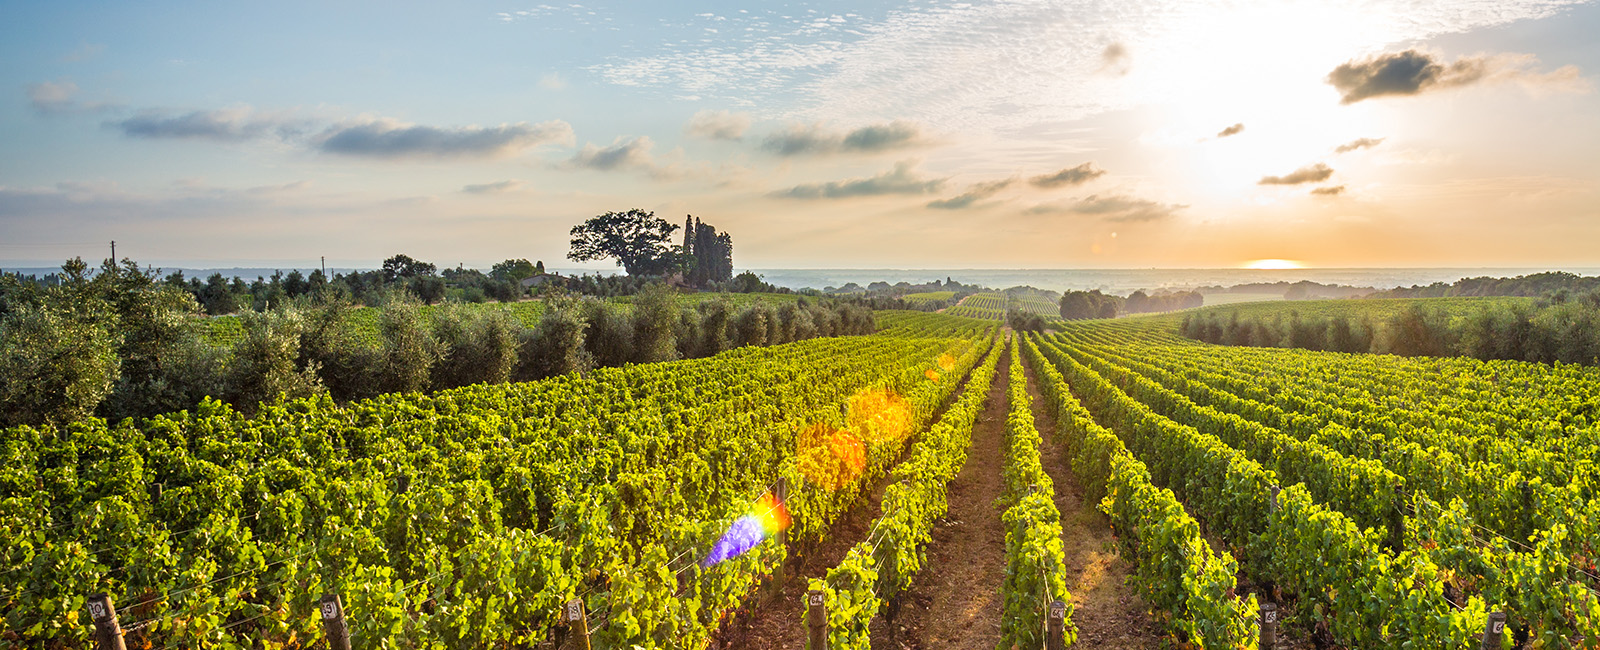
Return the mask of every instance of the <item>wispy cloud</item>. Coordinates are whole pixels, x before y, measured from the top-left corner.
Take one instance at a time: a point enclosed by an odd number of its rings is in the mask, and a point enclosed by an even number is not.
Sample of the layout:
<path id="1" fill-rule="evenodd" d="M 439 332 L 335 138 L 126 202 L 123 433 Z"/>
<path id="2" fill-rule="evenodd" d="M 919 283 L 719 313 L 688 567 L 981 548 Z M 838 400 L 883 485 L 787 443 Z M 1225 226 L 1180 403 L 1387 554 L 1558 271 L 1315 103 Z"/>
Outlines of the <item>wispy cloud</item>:
<path id="1" fill-rule="evenodd" d="M 1216 136 L 1218 138 L 1223 138 L 1235 135 L 1243 131 L 1245 127 L 1243 123 L 1237 123 L 1218 132 Z"/>
<path id="2" fill-rule="evenodd" d="M 952 198 L 932 201 L 926 205 L 930 208 L 952 210 L 970 208 L 980 201 L 991 197 L 1015 183 L 1017 179 L 1012 178 L 995 181 L 978 183 L 969 186 L 966 192 Z"/>
<path id="3" fill-rule="evenodd" d="M 1325 181 L 1333 175 L 1335 171 L 1322 162 L 1302 167 L 1288 174 L 1280 176 L 1265 176 L 1258 181 L 1258 185 L 1292 185 Z"/>
<path id="4" fill-rule="evenodd" d="M 25 88 L 31 105 L 36 111 L 46 114 L 58 114 L 73 111 L 76 107 L 76 102 L 72 99 L 79 89 L 75 84 L 69 81 L 43 82 L 30 84 Z"/>
<path id="5" fill-rule="evenodd" d="M 649 169 L 653 167 L 653 159 L 651 153 L 654 143 L 647 135 L 629 138 L 618 137 L 611 146 L 603 147 L 588 143 L 570 159 L 570 164 L 575 167 L 603 171 L 610 171 L 622 169 Z"/>
<path id="6" fill-rule="evenodd" d="M 1335 153 L 1346 153 L 1362 149 L 1375 147 L 1383 142 L 1386 138 L 1361 138 L 1339 146 L 1334 149 Z"/>
<path id="7" fill-rule="evenodd" d="M 538 83 L 539 87 L 544 89 L 557 91 L 566 89 L 568 84 L 564 76 L 557 72 L 553 72 L 545 74 L 541 77 Z"/>
<path id="8" fill-rule="evenodd" d="M 1156 221 L 1166 219 L 1189 206 L 1181 204 L 1168 204 L 1122 195 L 1092 195 L 1085 198 L 1066 202 L 1050 202 L 1038 204 L 1027 209 L 1024 213 L 1037 215 L 1058 214 L 1076 214 L 1098 216 L 1106 221 L 1123 223 Z"/>
<path id="9" fill-rule="evenodd" d="M 750 170 L 734 165 L 716 166 L 704 161 L 688 160 L 680 147 L 659 155 L 654 152 L 655 143 L 649 136 L 617 137 L 610 146 L 603 146 L 587 143 L 560 167 L 607 172 L 641 172 L 658 181 L 672 181 L 688 179 L 713 180 L 720 186 L 735 183 Z"/>
<path id="10" fill-rule="evenodd" d="M 106 45 L 102 44 L 82 43 L 81 45 L 60 58 L 63 63 L 71 63 L 80 62 L 95 58 L 105 51 Z"/>
<path id="11" fill-rule="evenodd" d="M 737 141 L 742 139 L 752 122 L 751 116 L 747 113 L 719 110 L 705 109 L 695 113 L 685 126 L 684 132 L 691 136 L 711 140 Z"/>
<path id="12" fill-rule="evenodd" d="M 1315 188 L 1310 192 L 1310 195 L 1331 197 L 1343 194 L 1347 189 L 1345 185 L 1334 186 Z"/>
<path id="13" fill-rule="evenodd" d="M 1537 58 L 1526 54 L 1504 54 L 1489 56 L 1463 57 L 1447 64 L 1432 54 L 1415 48 L 1399 52 L 1387 53 L 1338 65 L 1325 79 L 1341 93 L 1341 104 L 1350 104 L 1377 97 L 1414 95 L 1429 91 L 1489 82 L 1514 81 L 1531 86 L 1562 90 L 1580 90 L 1588 87 L 1576 67 L 1568 65 L 1546 73 L 1535 72 L 1532 68 L 1538 64 Z"/>
<path id="14" fill-rule="evenodd" d="M 285 114 L 262 114 L 249 107 L 238 107 L 175 113 L 159 110 L 144 110 L 128 118 L 106 123 L 129 137 L 153 139 L 187 139 L 235 142 L 265 137 L 290 138 L 303 134 L 311 125 L 309 121 L 290 117 Z"/>
<path id="15" fill-rule="evenodd" d="M 571 126 L 563 121 L 555 120 L 534 124 L 521 122 L 490 127 L 438 127 L 406 123 L 386 118 L 379 118 L 331 126 L 317 137 L 317 148 L 323 152 L 349 156 L 388 159 L 423 158 L 489 158 L 506 156 L 545 144 L 573 144 L 574 136 Z"/>
<path id="16" fill-rule="evenodd" d="M 840 153 L 875 153 L 910 148 L 927 144 L 917 124 L 905 121 L 896 120 L 888 123 L 863 126 L 843 133 L 831 130 L 820 124 L 797 124 L 767 136 L 762 142 L 761 149 L 780 156 L 816 155 Z"/>
<path id="17" fill-rule="evenodd" d="M 24 88 L 31 107 L 37 112 L 44 115 L 62 115 L 78 113 L 92 113 L 116 109 L 115 105 L 103 102 L 92 102 L 86 103 L 78 101 L 79 88 L 75 83 L 65 80 L 59 80 L 54 82 L 41 82 L 29 84 Z"/>
<path id="18" fill-rule="evenodd" d="M 1066 168 L 1052 174 L 1039 175 L 1029 179 L 1029 183 L 1037 187 L 1048 189 L 1081 185 L 1107 174 L 1105 170 L 1095 168 L 1092 162 L 1086 162 L 1075 167 Z"/>
<path id="19" fill-rule="evenodd" d="M 870 177 L 803 185 L 768 194 L 776 198 L 813 199 L 835 199 L 895 194 L 926 194 L 934 192 L 942 188 L 947 179 L 922 176 L 916 171 L 917 161 L 908 160 L 896 163 L 892 170 Z"/>
<path id="20" fill-rule="evenodd" d="M 499 194 L 506 193 L 518 190 L 525 186 L 524 182 L 519 180 L 511 179 L 491 183 L 481 184 L 473 184 L 465 185 L 460 192 L 468 194 L 478 194 L 482 195 L 491 194 Z"/>

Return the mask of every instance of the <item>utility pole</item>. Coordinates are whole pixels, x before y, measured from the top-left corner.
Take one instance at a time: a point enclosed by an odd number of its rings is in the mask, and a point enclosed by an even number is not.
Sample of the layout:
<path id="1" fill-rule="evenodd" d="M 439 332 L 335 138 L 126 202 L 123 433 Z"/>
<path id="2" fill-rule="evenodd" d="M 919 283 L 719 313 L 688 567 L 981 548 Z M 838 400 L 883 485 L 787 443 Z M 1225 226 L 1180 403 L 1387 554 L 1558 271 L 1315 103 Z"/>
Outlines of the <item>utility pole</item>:
<path id="1" fill-rule="evenodd" d="M 321 265 L 322 273 L 326 279 L 326 269 L 325 256 L 321 256 Z"/>
<path id="2" fill-rule="evenodd" d="M 111 256 L 111 260 L 114 266 L 116 264 L 115 243 L 114 239 L 110 242 Z"/>

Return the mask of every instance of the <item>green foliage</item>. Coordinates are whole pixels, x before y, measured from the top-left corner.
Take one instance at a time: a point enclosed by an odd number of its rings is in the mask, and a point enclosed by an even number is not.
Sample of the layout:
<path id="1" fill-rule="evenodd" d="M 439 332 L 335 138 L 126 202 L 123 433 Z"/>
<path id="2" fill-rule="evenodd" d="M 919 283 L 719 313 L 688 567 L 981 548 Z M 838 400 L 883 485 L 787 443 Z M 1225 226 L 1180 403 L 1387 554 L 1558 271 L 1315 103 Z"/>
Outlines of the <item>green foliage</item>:
<path id="1" fill-rule="evenodd" d="M 1073 599 L 1066 586 L 1066 570 L 1061 534 L 1060 513 L 1053 501 L 1054 491 L 1051 479 L 1043 468 L 1039 447 L 1042 440 L 1035 426 L 1025 372 L 1020 355 L 1021 339 L 1014 335 L 1010 348 L 1010 373 L 1008 379 L 1008 411 L 1005 446 L 1006 453 L 1005 490 L 1000 501 L 1009 506 L 1003 515 L 1007 564 L 1003 589 L 1004 607 L 1001 623 L 1000 650 L 1044 647 L 1046 640 L 1042 635 L 1046 613 L 1054 601 L 1065 603 L 1064 643 L 1069 646 L 1076 640 L 1076 628 L 1072 623 Z"/>
<path id="2" fill-rule="evenodd" d="M 119 374 L 119 361 L 116 353 L 117 339 L 108 330 L 108 325 L 89 308 L 74 309 L 54 304 L 17 306 L 0 321 L 0 423 L 10 426 L 27 423 L 66 424 L 89 416 L 112 391 Z"/>
<path id="3" fill-rule="evenodd" d="M 674 298 L 674 292 L 663 284 L 657 284 L 638 294 L 633 301 L 632 319 L 633 329 L 633 361 L 641 363 L 668 361 L 678 357 L 677 344 L 675 330 L 680 316 Z"/>
<path id="4" fill-rule="evenodd" d="M 792 458 L 798 428 L 836 420 L 859 390 L 883 386 L 906 396 L 919 428 L 955 389 L 959 375 L 934 383 L 925 376 L 943 353 L 974 364 L 979 347 L 965 342 L 990 330 L 937 319 L 904 322 L 906 334 L 840 338 L 730 351 L 715 358 L 594 370 L 587 378 L 570 373 L 534 383 L 471 386 L 433 394 L 392 394 L 341 406 L 324 396 L 267 404 L 249 417 L 211 399 L 191 410 L 111 427 L 90 419 L 64 427 L 0 429 L 0 568 L 0 613 L 11 642 L 26 648 L 88 644 L 82 609 L 85 592 L 111 593 L 127 622 L 155 621 L 127 637 L 130 646 L 303 647 L 321 642 L 314 598 L 330 590 L 341 593 L 362 647 L 518 647 L 535 643 L 555 622 L 555 605 L 582 595 L 594 620 L 609 620 L 595 640 L 609 647 L 700 647 L 727 613 L 750 603 L 752 587 L 784 561 L 785 547 L 770 539 L 742 557 L 699 567 L 700 556 L 777 476 L 791 476 L 795 543 L 814 544 L 852 502 L 803 485 Z M 900 449 L 888 444 L 874 452 L 865 482 L 885 473 Z"/>
<path id="5" fill-rule="evenodd" d="M 1034 340 L 1026 341 L 1027 357 L 1037 372 L 1048 410 L 1056 416 L 1059 429 L 1053 434 L 1072 452 L 1074 472 L 1087 499 L 1102 499 L 1101 509 L 1111 516 L 1113 526 L 1119 533 L 1121 551 L 1136 567 L 1135 579 L 1145 597 L 1167 615 L 1162 617 L 1170 629 L 1204 648 L 1246 648 L 1258 635 L 1256 628 L 1257 604 L 1254 597 L 1240 598 L 1233 596 L 1237 564 L 1229 553 L 1215 554 L 1200 534 L 1199 526 L 1170 491 L 1156 488 L 1145 465 L 1134 457 L 1115 434 L 1101 427 L 1073 395 L 1056 364 L 1073 363 L 1061 355 L 1048 362 Z"/>
<path id="6" fill-rule="evenodd" d="M 1284 441 L 1270 451 L 1237 437 L 1220 450 L 1229 463 L 1206 468 L 1203 456 L 1172 463 L 1182 474 L 1151 468 L 1225 539 L 1244 548 L 1248 570 L 1276 581 L 1290 598 L 1290 620 L 1328 627 L 1339 641 L 1358 647 L 1456 647 L 1472 643 L 1490 609 L 1506 612 L 1511 635 L 1553 647 L 1590 634 L 1600 609 L 1589 597 L 1595 544 L 1592 458 L 1574 450 L 1592 447 L 1594 376 L 1587 368 L 1462 359 L 1408 358 L 1198 346 L 1170 337 L 1166 325 L 1154 320 L 1073 326 L 1059 339 L 1067 353 L 1053 361 L 1073 370 L 1099 416 L 1139 434 L 1130 441 L 1191 440 L 1181 448 L 1166 447 L 1144 458 L 1183 458 L 1184 450 L 1208 444 L 1183 427 L 1147 413 L 1151 407 L 1228 440 L 1252 429 Z M 1283 490 L 1285 506 L 1262 520 L 1249 507 L 1228 507 L 1207 476 L 1260 493 L 1260 485 L 1298 472 L 1303 483 Z M 1362 464 L 1392 472 L 1391 490 L 1357 479 Z M 1317 457 L 1329 471 L 1306 472 Z M 1078 357 L 1105 374 L 1093 373 L 1070 357 Z M 1446 509 L 1433 504 L 1435 497 L 1452 500 Z M 1278 477 L 1260 467 L 1278 466 Z"/>
<path id="7" fill-rule="evenodd" d="M 493 265 L 490 273 L 491 277 L 517 282 L 543 273 L 542 262 L 537 266 L 525 259 L 509 259 Z"/>
<path id="8" fill-rule="evenodd" d="M 559 301 L 544 311 L 537 328 L 524 330 L 520 333 L 517 364 L 512 372 L 516 381 L 528 381 L 588 370 L 593 362 L 584 345 L 588 325 L 577 312 L 577 307 L 569 301 Z"/>
<path id="9" fill-rule="evenodd" d="M 1100 319 L 1114 318 L 1121 310 L 1124 299 L 1117 296 L 1103 294 L 1098 290 L 1090 291 L 1066 291 L 1059 302 L 1059 316 L 1067 320 Z"/>
<path id="10" fill-rule="evenodd" d="M 502 383 L 509 380 L 517 362 L 520 342 L 518 336 L 521 326 L 515 323 L 507 312 L 499 310 L 488 311 L 454 308 L 435 312 L 432 330 L 441 348 L 441 358 L 431 371 L 430 385 L 435 389 L 448 389 L 479 383 Z"/>
<path id="11" fill-rule="evenodd" d="M 245 412 L 254 412 L 257 404 L 275 399 L 281 394 L 293 399 L 313 395 L 323 390 L 314 368 L 298 369 L 295 364 L 299 354 L 299 341 L 304 325 L 302 317 L 292 312 L 248 313 L 241 318 L 245 336 L 234 344 L 228 363 L 226 393 L 229 401 Z"/>
<path id="12" fill-rule="evenodd" d="M 405 301 L 395 301 L 385 307 L 379 319 L 379 331 L 381 346 L 377 375 L 381 392 L 419 392 L 427 389 L 432 369 L 439 360 L 442 352 L 439 342 L 424 325 L 417 306 Z"/>

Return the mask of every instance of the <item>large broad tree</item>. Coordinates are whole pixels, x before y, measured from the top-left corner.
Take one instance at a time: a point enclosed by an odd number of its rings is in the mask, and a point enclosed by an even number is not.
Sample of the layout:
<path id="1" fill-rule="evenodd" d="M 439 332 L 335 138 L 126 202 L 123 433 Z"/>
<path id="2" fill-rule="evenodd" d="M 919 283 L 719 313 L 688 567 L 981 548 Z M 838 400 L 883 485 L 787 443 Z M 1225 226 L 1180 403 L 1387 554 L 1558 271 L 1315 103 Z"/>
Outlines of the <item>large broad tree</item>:
<path id="1" fill-rule="evenodd" d="M 609 212 L 594 217 L 571 229 L 572 240 L 568 258 L 575 261 L 591 261 L 613 258 L 631 275 L 663 275 L 680 270 L 687 258 L 681 248 L 669 245 L 670 238 L 679 227 L 636 207 L 626 212 Z"/>
<path id="2" fill-rule="evenodd" d="M 398 254 L 384 261 L 382 270 L 386 281 L 391 282 L 401 278 L 409 279 L 419 277 L 430 277 L 436 275 L 437 269 L 434 264 L 414 259 L 404 254 Z"/>

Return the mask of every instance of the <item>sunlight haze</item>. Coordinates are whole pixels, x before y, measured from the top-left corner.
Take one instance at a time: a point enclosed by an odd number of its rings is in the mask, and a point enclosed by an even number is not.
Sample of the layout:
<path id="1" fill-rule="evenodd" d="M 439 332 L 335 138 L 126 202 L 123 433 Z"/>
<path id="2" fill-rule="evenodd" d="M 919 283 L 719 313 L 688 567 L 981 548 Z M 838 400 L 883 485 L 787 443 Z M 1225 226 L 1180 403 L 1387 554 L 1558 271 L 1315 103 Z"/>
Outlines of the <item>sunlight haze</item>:
<path id="1" fill-rule="evenodd" d="M 1097 0 L 1088 2 L 725 3 L 423 4 L 268 3 L 224 10 L 208 3 L 13 6 L 0 33 L 0 140 L 0 265 L 55 265 L 74 255 L 97 260 L 113 238 L 120 254 L 155 265 L 329 265 L 369 267 L 398 251 L 453 267 L 523 257 L 564 264 L 568 228 L 597 213 L 640 207 L 679 223 L 691 213 L 733 233 L 741 268 L 1237 268 L 1600 265 L 1600 95 L 1600 7 L 1588 2 L 1165 2 Z"/>

